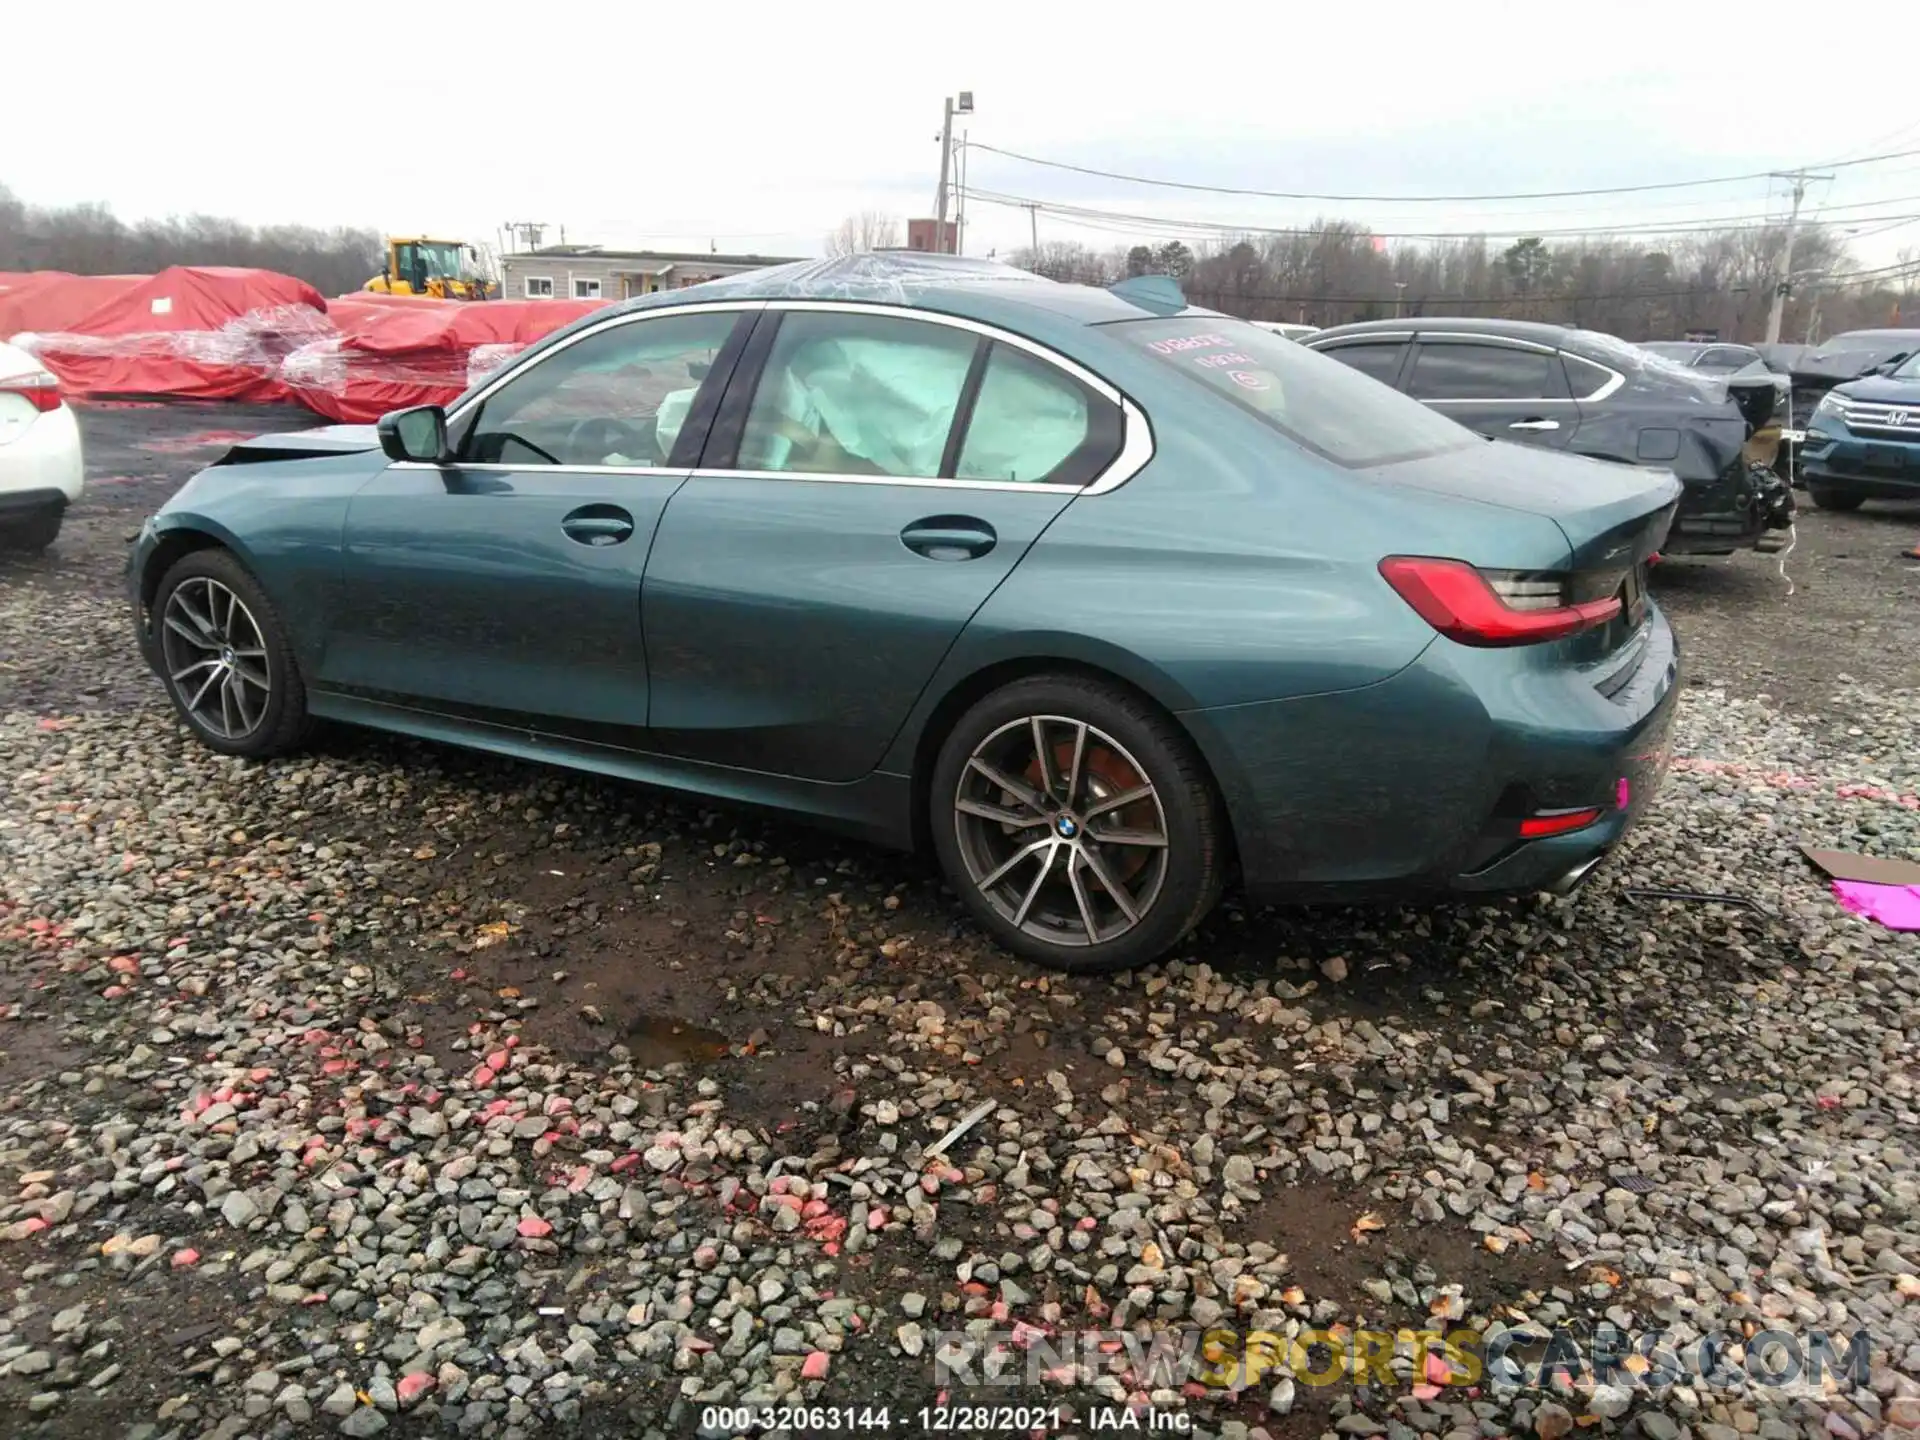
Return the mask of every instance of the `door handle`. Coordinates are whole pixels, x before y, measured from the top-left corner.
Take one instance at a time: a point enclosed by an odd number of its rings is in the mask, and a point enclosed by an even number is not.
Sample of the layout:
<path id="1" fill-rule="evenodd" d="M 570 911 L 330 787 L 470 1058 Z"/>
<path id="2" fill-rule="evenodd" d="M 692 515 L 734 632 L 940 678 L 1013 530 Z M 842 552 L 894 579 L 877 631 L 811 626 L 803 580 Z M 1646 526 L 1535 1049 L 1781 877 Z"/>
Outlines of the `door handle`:
<path id="1" fill-rule="evenodd" d="M 1560 424 L 1557 420 L 1536 418 L 1513 422 L 1507 427 L 1512 430 L 1529 431 L 1556 431 L 1560 428 Z"/>
<path id="2" fill-rule="evenodd" d="M 900 538 L 907 548 L 927 558 L 938 560 L 962 560 L 978 558 L 990 552 L 997 543 L 997 534 L 991 525 L 974 517 L 958 516 L 937 516 L 916 521 L 903 529 Z"/>
<path id="3" fill-rule="evenodd" d="M 607 546 L 623 542 L 633 535 L 635 526 L 632 516 L 621 508 L 610 505 L 588 505 L 569 513 L 561 520 L 561 528 L 568 537 L 578 543 L 594 546 Z"/>

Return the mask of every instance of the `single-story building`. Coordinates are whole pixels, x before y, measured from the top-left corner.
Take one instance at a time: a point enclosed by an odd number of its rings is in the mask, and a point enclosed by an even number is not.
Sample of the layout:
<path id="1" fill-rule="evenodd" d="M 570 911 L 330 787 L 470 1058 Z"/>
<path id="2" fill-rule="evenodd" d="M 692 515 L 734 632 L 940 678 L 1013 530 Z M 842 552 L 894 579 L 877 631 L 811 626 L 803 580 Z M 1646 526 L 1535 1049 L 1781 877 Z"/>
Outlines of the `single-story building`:
<path id="1" fill-rule="evenodd" d="M 556 245 L 501 256 L 502 299 L 556 298 L 616 300 L 663 290 L 681 288 L 721 277 L 788 263 L 798 257 L 613 250 L 593 245 Z"/>

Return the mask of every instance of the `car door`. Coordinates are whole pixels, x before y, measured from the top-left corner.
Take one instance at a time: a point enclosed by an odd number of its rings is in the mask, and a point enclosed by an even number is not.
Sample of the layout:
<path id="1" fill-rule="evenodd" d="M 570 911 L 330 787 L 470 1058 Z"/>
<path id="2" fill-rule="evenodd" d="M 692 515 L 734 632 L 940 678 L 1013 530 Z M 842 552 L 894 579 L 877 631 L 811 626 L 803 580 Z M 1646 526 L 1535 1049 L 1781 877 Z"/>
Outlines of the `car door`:
<path id="1" fill-rule="evenodd" d="M 577 333 L 502 377 L 453 413 L 450 426 L 457 459 L 444 465 L 395 462 L 352 497 L 344 524 L 342 609 L 330 632 L 318 678 L 326 688 L 566 737 L 633 746 L 642 742 L 649 700 L 640 611 L 641 580 L 660 515 L 691 467 L 757 306 L 678 307 L 616 318 Z"/>
<path id="2" fill-rule="evenodd" d="M 816 780 L 849 782 L 873 770 L 927 682 L 968 621 L 1074 495 L 1121 463 L 1129 422 L 1112 388 L 1028 342 L 967 321 L 893 307 L 797 302 L 768 308 L 729 389 L 700 468 L 668 504 L 647 570 L 642 611 L 652 682 L 651 743 L 667 753 Z"/>
<path id="3" fill-rule="evenodd" d="M 1487 436 L 1555 449 L 1567 447 L 1578 421 L 1558 351 L 1552 347 L 1494 336 L 1421 334 L 1402 384 L 1408 394 Z"/>

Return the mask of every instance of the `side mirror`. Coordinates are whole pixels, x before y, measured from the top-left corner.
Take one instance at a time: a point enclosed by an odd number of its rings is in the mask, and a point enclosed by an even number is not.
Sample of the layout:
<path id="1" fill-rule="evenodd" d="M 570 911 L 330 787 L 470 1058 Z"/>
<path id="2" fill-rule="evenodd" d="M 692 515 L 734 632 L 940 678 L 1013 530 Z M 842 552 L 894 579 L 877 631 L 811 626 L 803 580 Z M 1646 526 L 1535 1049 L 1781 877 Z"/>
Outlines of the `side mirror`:
<path id="1" fill-rule="evenodd" d="M 382 451 L 392 460 L 442 465 L 453 459 L 448 448 L 446 414 L 440 405 L 423 405 L 388 413 L 378 420 L 377 431 Z"/>

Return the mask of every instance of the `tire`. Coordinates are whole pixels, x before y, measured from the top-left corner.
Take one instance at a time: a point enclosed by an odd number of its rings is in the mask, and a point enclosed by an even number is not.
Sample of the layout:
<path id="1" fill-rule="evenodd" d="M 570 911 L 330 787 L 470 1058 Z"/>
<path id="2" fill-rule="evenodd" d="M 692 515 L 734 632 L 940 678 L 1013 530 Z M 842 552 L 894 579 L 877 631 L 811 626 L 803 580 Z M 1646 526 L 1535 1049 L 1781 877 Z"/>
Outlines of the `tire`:
<path id="1" fill-rule="evenodd" d="M 195 737 L 217 753 L 259 759 L 283 755 L 301 748 L 311 729 L 303 680 L 282 620 L 255 579 L 230 551 L 209 548 L 183 556 L 163 576 L 152 607 L 153 656 L 170 701 Z M 226 596 L 238 603 L 227 608 Z"/>
<path id="2" fill-rule="evenodd" d="M 64 511 L 52 510 L 38 513 L 26 518 L 0 522 L 0 549 L 38 554 L 51 546 L 62 528 Z"/>
<path id="3" fill-rule="evenodd" d="M 1082 974 L 1129 969 L 1160 957 L 1192 930 L 1218 900 L 1226 864 L 1226 829 L 1213 783 L 1189 739 L 1166 714 L 1131 692 L 1088 677 L 1042 674 L 1013 682 L 981 699 L 961 717 L 942 743 L 929 784 L 929 824 L 942 868 L 977 923 L 1007 949 L 1051 969 Z M 1116 835 L 1113 841 L 1089 840 L 1105 832 Z"/>
<path id="4" fill-rule="evenodd" d="M 1835 488 L 1817 483 L 1809 483 L 1808 492 L 1814 505 L 1819 509 L 1837 512 L 1850 512 L 1860 509 L 1866 497 L 1856 492 Z"/>

